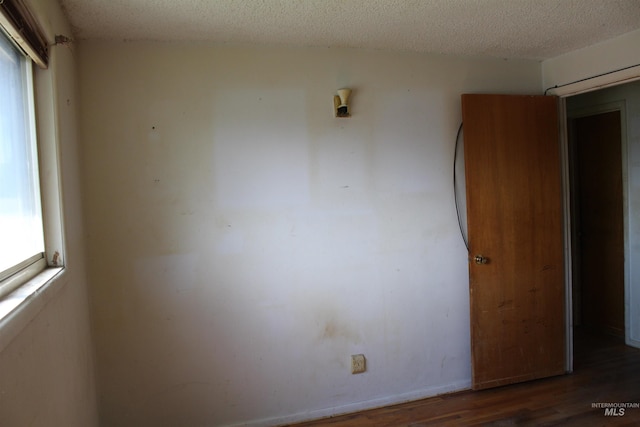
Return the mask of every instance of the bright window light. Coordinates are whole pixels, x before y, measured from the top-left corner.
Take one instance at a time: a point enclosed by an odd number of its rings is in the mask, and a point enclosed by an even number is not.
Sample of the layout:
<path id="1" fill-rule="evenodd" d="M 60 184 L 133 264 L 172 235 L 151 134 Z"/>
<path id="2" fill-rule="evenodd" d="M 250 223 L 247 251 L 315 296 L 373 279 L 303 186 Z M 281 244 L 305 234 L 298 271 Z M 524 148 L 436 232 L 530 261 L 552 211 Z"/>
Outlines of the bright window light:
<path id="1" fill-rule="evenodd" d="M 0 31 L 0 279 L 1 281 L 27 265 L 44 257 L 44 244 L 35 129 L 32 72 L 32 61 L 18 50 L 4 34 Z"/>

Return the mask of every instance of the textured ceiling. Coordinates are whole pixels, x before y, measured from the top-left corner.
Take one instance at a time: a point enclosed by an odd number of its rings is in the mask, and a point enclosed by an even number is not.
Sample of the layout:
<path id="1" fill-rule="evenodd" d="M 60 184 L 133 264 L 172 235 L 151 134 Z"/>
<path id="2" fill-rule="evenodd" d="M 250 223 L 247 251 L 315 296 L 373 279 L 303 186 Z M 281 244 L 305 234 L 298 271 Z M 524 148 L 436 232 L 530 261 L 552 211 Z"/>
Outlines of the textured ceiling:
<path id="1" fill-rule="evenodd" d="M 240 44 L 268 44 L 298 46 L 347 47 L 512 58 L 545 59 L 608 39 L 640 28 L 640 0 L 107 0 L 60 0 L 74 30 L 74 37 L 81 39 L 200 41 Z"/>

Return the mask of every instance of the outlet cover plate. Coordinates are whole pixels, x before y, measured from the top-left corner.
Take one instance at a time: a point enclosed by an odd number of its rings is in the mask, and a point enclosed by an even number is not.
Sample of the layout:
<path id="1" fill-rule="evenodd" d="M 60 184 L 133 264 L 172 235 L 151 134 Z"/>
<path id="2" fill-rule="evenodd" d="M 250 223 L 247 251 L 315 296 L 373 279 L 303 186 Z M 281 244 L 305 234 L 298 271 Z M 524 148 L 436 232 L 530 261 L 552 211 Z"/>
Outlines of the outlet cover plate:
<path id="1" fill-rule="evenodd" d="M 354 374 L 362 373 L 366 371 L 366 360 L 364 355 L 362 354 L 358 354 L 356 355 L 352 355 L 351 358 L 351 373 Z"/>

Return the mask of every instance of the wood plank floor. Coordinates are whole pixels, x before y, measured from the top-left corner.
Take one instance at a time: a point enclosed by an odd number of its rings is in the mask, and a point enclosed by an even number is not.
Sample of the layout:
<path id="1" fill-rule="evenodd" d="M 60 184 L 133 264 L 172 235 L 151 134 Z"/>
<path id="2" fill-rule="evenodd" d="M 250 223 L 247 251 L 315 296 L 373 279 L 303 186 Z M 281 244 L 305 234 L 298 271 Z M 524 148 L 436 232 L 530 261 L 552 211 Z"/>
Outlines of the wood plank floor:
<path id="1" fill-rule="evenodd" d="M 465 391 L 398 405 L 304 423 L 295 425 L 299 427 L 325 426 L 340 427 L 384 426 L 538 426 L 640 426 L 640 409 L 625 409 L 623 416 L 604 416 L 604 409 L 592 408 L 592 403 L 617 403 L 621 402 L 640 403 L 640 350 L 626 346 L 620 339 L 576 330 L 574 350 L 574 370 L 572 374 L 515 385 L 480 391 Z"/>

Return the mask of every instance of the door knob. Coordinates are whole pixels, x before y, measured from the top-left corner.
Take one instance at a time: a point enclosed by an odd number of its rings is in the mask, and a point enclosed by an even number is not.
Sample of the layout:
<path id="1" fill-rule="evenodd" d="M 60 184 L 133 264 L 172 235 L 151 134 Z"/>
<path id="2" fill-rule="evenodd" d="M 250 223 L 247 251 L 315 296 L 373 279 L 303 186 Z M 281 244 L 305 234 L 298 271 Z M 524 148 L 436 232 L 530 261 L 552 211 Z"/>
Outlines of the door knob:
<path id="1" fill-rule="evenodd" d="M 488 263 L 488 259 L 481 255 L 476 255 L 474 258 L 474 262 L 479 265 L 486 264 Z"/>

